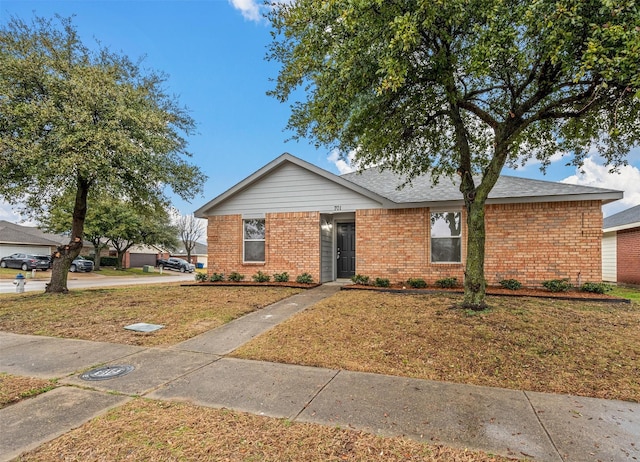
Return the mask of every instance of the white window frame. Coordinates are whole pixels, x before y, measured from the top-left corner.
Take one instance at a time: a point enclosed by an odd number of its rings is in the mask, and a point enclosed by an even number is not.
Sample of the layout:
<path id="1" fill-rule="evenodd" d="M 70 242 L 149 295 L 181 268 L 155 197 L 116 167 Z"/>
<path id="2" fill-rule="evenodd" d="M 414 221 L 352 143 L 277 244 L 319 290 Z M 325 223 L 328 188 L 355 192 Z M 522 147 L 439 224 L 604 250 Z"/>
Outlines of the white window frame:
<path id="1" fill-rule="evenodd" d="M 436 210 L 430 210 L 429 215 L 430 259 L 431 264 L 462 264 L 462 214 L 460 210 Z M 431 218 L 435 214 L 447 214 L 450 213 L 454 213 L 459 217 L 460 223 L 460 230 L 458 236 L 443 236 L 433 237 L 433 226 Z M 433 243 L 434 241 L 440 239 L 458 239 L 459 253 L 460 257 L 459 261 L 444 261 L 434 260 Z"/>
<path id="2" fill-rule="evenodd" d="M 266 221 L 264 217 L 255 217 L 253 218 L 249 217 L 245 217 L 242 221 L 243 252 L 243 263 L 253 264 L 256 263 L 265 263 L 266 257 Z M 253 238 L 247 238 L 245 230 L 245 223 L 249 221 L 256 221 L 256 220 L 264 222 L 265 232 L 265 236 L 259 239 Z M 246 260 L 246 242 L 263 242 L 263 248 L 264 260 Z"/>

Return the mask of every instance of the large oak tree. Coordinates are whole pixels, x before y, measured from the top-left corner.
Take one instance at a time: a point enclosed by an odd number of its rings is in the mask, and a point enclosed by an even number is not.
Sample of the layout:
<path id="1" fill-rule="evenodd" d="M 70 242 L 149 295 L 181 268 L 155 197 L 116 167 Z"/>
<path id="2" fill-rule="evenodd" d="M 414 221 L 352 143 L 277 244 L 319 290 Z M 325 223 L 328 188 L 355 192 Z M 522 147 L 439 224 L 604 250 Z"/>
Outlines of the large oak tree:
<path id="1" fill-rule="evenodd" d="M 626 0 L 301 0 L 273 4 L 268 17 L 273 26 L 273 40 L 268 58 L 282 64 L 272 95 L 283 101 L 296 97 L 300 88 L 305 96 L 293 104 L 289 125 L 297 138 L 306 137 L 343 153 L 355 152 L 358 165 L 381 164 L 410 180 L 426 172 L 438 177 L 460 175 L 460 191 L 467 211 L 467 251 L 464 305 L 481 309 L 485 304 L 484 256 L 485 248 L 484 204 L 505 165 L 516 165 L 536 157 L 546 168 L 553 154 L 565 153 L 576 166 L 594 149 L 614 168 L 625 163 L 625 155 L 638 142 L 640 131 L 640 17 L 637 2 Z"/>
<path id="2" fill-rule="evenodd" d="M 70 242 L 54 252 L 52 277 L 47 292 L 67 292 L 67 269 L 81 250 L 88 195 L 92 192 L 129 201 L 135 205 L 153 208 L 169 204 L 167 193 L 171 189 L 185 200 L 200 192 L 204 179 L 200 170 L 187 162 L 188 152 L 185 137 L 194 130 L 194 120 L 164 88 L 166 77 L 156 72 L 142 69 L 140 64 L 98 45 L 91 49 L 84 45 L 70 19 L 60 18 L 53 20 L 37 17 L 30 23 L 14 17 L 0 27 L 0 196 L 12 204 L 26 204 L 25 210 L 33 216 L 43 213 L 60 198 L 70 194 L 75 198 Z"/>

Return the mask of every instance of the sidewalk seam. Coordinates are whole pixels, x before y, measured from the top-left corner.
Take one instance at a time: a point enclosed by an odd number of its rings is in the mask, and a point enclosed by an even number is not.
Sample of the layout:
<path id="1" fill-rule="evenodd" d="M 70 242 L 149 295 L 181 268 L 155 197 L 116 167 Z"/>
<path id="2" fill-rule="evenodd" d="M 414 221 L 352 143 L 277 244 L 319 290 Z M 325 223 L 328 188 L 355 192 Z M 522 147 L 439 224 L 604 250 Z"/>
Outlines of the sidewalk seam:
<path id="1" fill-rule="evenodd" d="M 318 390 L 305 404 L 302 408 L 291 420 L 296 421 L 301 414 L 306 410 L 319 394 L 323 392 L 335 379 L 342 370 L 337 370 L 333 376 L 321 387 Z"/>
<path id="2" fill-rule="evenodd" d="M 550 434 L 541 420 L 533 404 L 530 399 L 528 394 L 526 390 L 521 390 L 526 399 L 534 414 L 536 419 L 547 436 L 552 446 L 562 461 L 565 462 L 565 458 L 563 457 L 554 440 Z"/>

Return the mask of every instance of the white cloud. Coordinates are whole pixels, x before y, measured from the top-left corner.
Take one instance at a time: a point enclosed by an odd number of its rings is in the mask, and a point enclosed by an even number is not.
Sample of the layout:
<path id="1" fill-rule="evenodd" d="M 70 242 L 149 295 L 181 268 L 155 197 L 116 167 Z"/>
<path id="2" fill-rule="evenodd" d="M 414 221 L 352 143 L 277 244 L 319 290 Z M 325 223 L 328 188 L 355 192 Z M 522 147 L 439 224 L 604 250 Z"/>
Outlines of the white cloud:
<path id="1" fill-rule="evenodd" d="M 30 226 L 35 226 L 35 222 L 28 220 L 17 212 L 17 208 L 12 206 L 4 201 L 0 200 L 0 220 L 2 220 L 23 225 Z"/>
<path id="2" fill-rule="evenodd" d="M 333 150 L 327 158 L 329 162 L 335 164 L 341 174 L 351 173 L 357 170 L 357 167 L 354 161 L 355 155 L 355 151 L 351 151 L 347 156 L 346 160 L 340 156 L 339 151 Z"/>
<path id="3" fill-rule="evenodd" d="M 229 0 L 233 7 L 241 12 L 244 18 L 249 20 L 259 22 L 262 18 L 260 11 L 260 7 L 258 3 L 254 0 Z"/>
<path id="4" fill-rule="evenodd" d="M 586 159 L 581 169 L 575 174 L 561 181 L 564 183 L 598 187 L 617 190 L 624 191 L 624 198 L 607 205 L 603 208 L 605 216 L 611 215 L 636 205 L 640 204 L 640 168 L 630 165 L 624 166 L 619 168 L 619 172 L 610 173 L 610 168 L 597 163 L 593 156 Z"/>

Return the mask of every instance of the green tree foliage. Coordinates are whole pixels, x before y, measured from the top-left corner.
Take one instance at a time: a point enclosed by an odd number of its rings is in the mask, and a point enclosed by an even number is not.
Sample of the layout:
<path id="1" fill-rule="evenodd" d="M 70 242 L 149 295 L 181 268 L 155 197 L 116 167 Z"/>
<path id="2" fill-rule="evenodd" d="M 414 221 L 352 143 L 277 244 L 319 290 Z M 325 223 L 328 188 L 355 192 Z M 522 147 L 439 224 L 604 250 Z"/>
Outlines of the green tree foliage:
<path id="1" fill-rule="evenodd" d="M 82 43 L 71 20 L 58 17 L 56 21 L 36 17 L 30 24 L 14 17 L 0 27 L 0 176 L 0 196 L 12 204 L 26 204 L 26 211 L 33 216 L 40 215 L 66 194 L 74 197 L 70 243 L 59 248 L 55 255 L 49 292 L 66 292 L 67 272 L 71 262 L 81 249 L 89 193 L 126 199 L 137 206 L 164 207 L 169 202 L 165 191 L 172 190 L 186 200 L 200 193 L 204 178 L 200 170 L 185 160 L 189 155 L 185 138 L 194 128 L 194 121 L 175 99 L 167 95 L 164 88 L 165 76 L 152 71 L 142 71 L 139 64 L 104 48 L 90 49 Z"/>
<path id="2" fill-rule="evenodd" d="M 640 58 L 640 17 L 637 3 L 632 0 L 416 0 L 402 1 L 302 0 L 275 4 L 268 16 L 274 28 L 269 58 L 282 64 L 272 95 L 283 101 L 294 97 L 294 91 L 302 87 L 307 99 L 293 103 L 289 125 L 297 138 L 306 137 L 343 153 L 355 152 L 358 165 L 378 164 L 404 175 L 408 181 L 426 172 L 435 177 L 460 175 L 460 188 L 467 212 L 467 254 L 465 282 L 465 305 L 481 309 L 485 303 L 484 260 L 484 204 L 503 167 L 536 158 L 547 167 L 553 154 L 565 153 L 576 166 L 595 148 L 613 168 L 625 163 L 625 156 L 639 138 Z"/>

